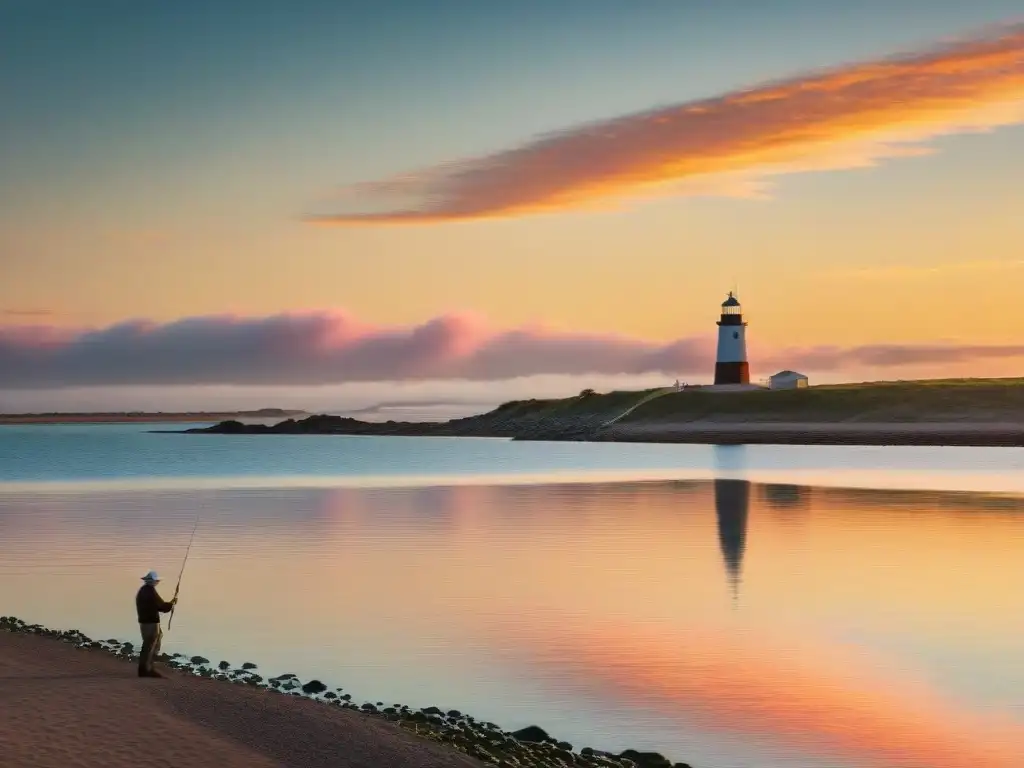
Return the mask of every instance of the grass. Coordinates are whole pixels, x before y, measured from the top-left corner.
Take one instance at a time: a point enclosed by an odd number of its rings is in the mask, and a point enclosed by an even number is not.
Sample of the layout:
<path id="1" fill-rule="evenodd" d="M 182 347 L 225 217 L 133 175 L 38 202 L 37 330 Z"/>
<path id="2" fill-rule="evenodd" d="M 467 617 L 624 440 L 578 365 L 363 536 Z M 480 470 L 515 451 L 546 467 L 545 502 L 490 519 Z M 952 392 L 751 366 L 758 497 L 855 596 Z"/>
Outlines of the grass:
<path id="1" fill-rule="evenodd" d="M 825 385 L 793 390 L 729 393 L 695 390 L 668 394 L 643 405 L 625 418 L 623 422 L 712 420 L 721 421 L 778 421 L 811 422 L 819 421 L 892 422 L 1024 421 L 1024 378 L 1008 379 L 961 379 L 879 382 L 860 384 Z"/>
<path id="2" fill-rule="evenodd" d="M 684 422 L 697 420 L 779 422 L 1024 422 L 1024 378 L 998 379 L 945 379 L 910 381 L 887 381 L 852 384 L 820 385 L 798 390 L 738 392 L 716 392 L 697 388 L 665 394 L 641 405 L 622 419 L 622 423 L 658 421 Z M 557 420 L 576 417 L 615 418 L 657 389 L 588 394 L 561 399 L 510 401 L 484 416 L 535 422 L 550 419 Z"/>
<path id="3" fill-rule="evenodd" d="M 646 390 L 623 390 L 557 399 L 534 399 L 505 402 L 487 416 L 500 414 L 504 418 L 521 417 L 534 419 L 551 417 L 598 416 L 609 414 L 609 418 L 627 409 L 657 389 Z"/>

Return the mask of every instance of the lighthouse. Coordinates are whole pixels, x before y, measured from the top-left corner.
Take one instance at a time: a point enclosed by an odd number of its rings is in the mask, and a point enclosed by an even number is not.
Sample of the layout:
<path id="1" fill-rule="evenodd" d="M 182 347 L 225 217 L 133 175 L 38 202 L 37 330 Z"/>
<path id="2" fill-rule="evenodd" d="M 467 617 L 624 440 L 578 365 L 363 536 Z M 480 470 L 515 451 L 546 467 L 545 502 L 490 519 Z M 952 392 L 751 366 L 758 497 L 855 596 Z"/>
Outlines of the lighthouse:
<path id="1" fill-rule="evenodd" d="M 729 292 L 727 299 L 721 304 L 721 317 L 717 324 L 719 328 L 714 384 L 749 384 L 749 366 L 747 360 L 745 337 L 746 324 L 743 320 L 741 305 L 733 293 Z"/>

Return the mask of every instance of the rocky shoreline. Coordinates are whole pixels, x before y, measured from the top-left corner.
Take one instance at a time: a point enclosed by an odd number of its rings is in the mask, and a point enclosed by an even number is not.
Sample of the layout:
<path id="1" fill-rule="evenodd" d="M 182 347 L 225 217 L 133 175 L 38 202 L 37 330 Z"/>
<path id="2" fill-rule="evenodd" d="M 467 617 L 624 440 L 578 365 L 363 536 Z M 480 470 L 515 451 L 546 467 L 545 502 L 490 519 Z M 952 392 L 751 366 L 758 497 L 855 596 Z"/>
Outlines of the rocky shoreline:
<path id="1" fill-rule="evenodd" d="M 208 427 L 178 430 L 178 434 L 432 436 L 509 438 L 513 440 L 731 444 L 974 446 L 1024 447 L 1024 379 L 966 379 L 825 386 L 791 390 L 724 392 L 702 387 L 670 388 L 599 393 L 587 389 L 573 398 L 509 401 L 486 413 L 440 422 L 369 422 L 346 416 L 319 414 L 300 419 L 289 418 L 272 425 L 227 420 Z"/>
<path id="2" fill-rule="evenodd" d="M 162 655 L 160 661 L 183 673 L 263 689 L 270 693 L 304 697 L 328 706 L 355 711 L 368 717 L 384 719 L 424 738 L 440 743 L 490 765 L 526 768 L 556 768 L 560 766 L 582 766 L 586 768 L 691 768 L 687 763 L 674 763 L 660 754 L 629 749 L 617 754 L 587 747 L 576 750 L 572 744 L 552 738 L 539 726 L 533 725 L 511 732 L 458 711 L 430 707 L 415 709 L 399 704 L 388 705 L 383 702 L 357 704 L 342 688 L 331 688 L 319 680 L 304 681 L 289 673 L 267 678 L 259 675 L 257 665 L 250 662 L 237 665 L 224 661 L 214 663 L 202 656 Z M 78 648 L 106 652 L 129 663 L 139 657 L 134 643 L 114 639 L 94 640 L 78 630 L 56 630 L 9 616 L 0 616 L 0 631 L 51 638 Z"/>
<path id="3" fill-rule="evenodd" d="M 375 423 L 344 417 L 319 415 L 296 421 L 291 419 L 272 425 L 224 421 L 212 426 L 185 430 L 155 430 L 183 434 L 259 435 L 335 435 L 504 438 L 522 441 L 560 441 L 678 443 L 732 445 L 741 444 L 904 446 L 1024 447 L 1024 424 L 999 424 L 968 422 L 883 423 L 873 422 L 736 422 L 704 420 L 686 422 L 666 421 L 618 421 L 610 423 L 584 416 L 538 419 L 501 420 L 484 415 L 440 423 L 393 422 Z"/>

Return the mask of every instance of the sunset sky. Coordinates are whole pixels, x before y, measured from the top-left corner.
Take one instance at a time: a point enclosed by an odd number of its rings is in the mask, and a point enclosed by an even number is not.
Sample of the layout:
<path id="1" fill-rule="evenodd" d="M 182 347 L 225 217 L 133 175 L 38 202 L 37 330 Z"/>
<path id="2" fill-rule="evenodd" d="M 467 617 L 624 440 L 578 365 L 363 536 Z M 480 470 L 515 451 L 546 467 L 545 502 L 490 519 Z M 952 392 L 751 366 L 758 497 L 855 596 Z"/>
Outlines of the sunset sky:
<path id="1" fill-rule="evenodd" d="M 153 387 L 195 407 L 219 406 L 191 387 L 258 386 L 261 398 L 290 390 L 290 406 L 307 404 L 296 388 L 332 386 L 331 398 L 419 393 L 526 392 L 531 386 L 510 378 L 544 376 L 543 387 L 710 378 L 717 306 L 734 286 L 744 306 L 754 376 L 791 366 L 830 381 L 951 375 L 1013 375 L 1024 371 L 1024 183 L 1024 15 L 1019 0 L 866 0 L 862 2 L 651 0 L 360 2 L 353 0 L 180 0 L 169 4 L 121 0 L 0 0 L 0 409 L 116 403 L 118 386 Z"/>

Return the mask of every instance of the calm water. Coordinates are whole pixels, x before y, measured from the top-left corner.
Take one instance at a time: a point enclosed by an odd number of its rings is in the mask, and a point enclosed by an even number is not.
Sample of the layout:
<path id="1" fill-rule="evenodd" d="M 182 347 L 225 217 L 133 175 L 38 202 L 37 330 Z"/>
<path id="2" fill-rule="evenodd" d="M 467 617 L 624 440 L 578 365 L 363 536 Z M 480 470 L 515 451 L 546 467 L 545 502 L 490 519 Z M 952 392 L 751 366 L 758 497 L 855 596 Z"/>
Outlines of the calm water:
<path id="1" fill-rule="evenodd" d="M 100 636 L 135 637 L 132 599 L 140 575 L 151 567 L 163 572 L 170 594 L 197 512 L 201 519 L 167 650 L 192 651 L 342 685 L 358 699 L 454 707 L 512 728 L 535 722 L 580 747 L 656 749 L 704 768 L 1021 768 L 1024 755 L 1024 451 L 1013 449 L 650 446 L 457 439 L 155 435 L 138 425 L 0 427 L 0 612 Z"/>

